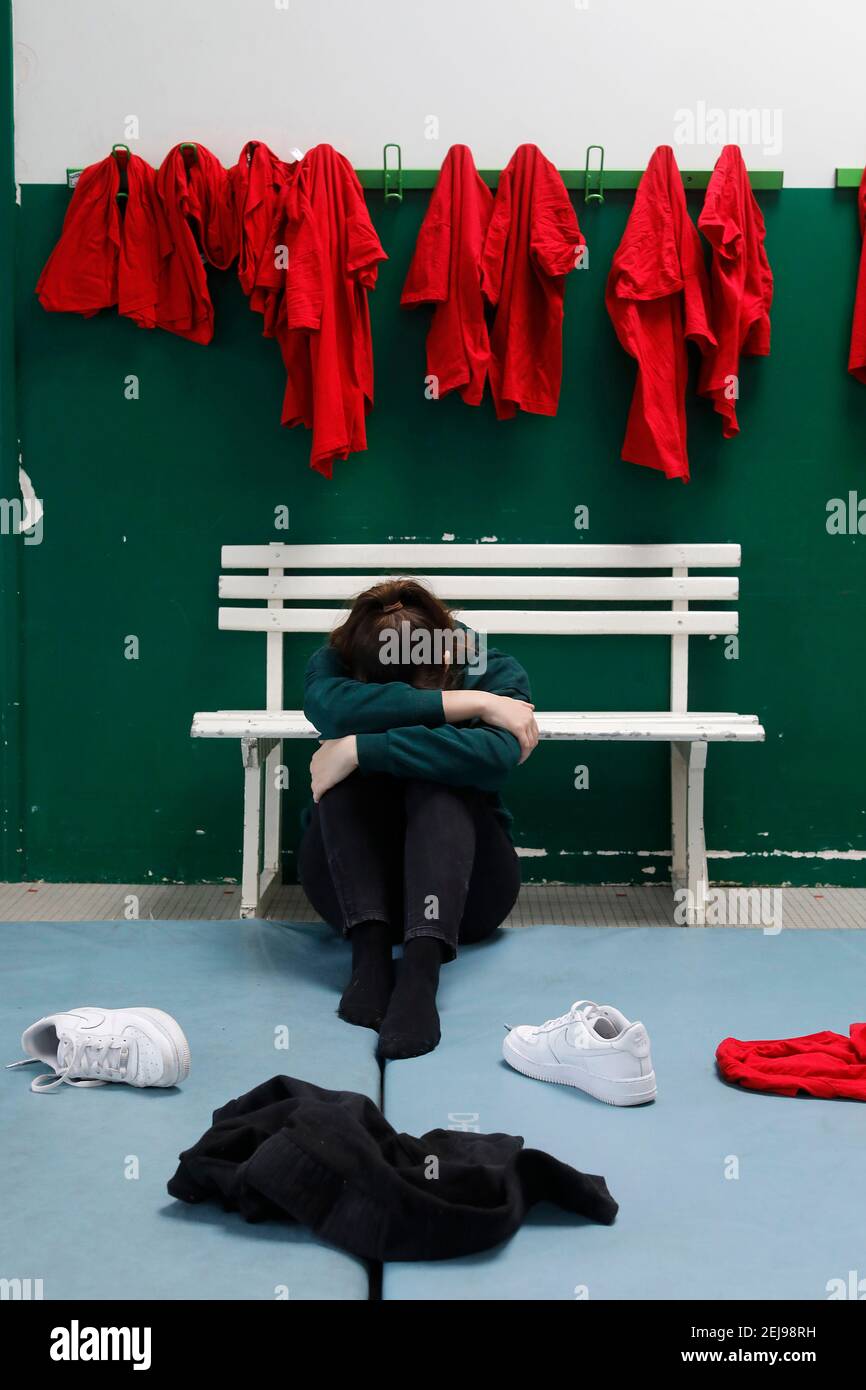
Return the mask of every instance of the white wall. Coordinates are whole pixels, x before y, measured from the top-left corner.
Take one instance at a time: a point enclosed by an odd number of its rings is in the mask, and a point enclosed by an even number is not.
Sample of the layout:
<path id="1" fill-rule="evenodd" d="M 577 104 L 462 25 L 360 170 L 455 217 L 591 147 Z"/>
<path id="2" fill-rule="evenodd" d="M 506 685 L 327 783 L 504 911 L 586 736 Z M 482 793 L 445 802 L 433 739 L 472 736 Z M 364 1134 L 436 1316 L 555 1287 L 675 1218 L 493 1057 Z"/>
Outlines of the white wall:
<path id="1" fill-rule="evenodd" d="M 520 142 L 535 141 L 560 168 L 582 168 L 587 143 L 603 143 L 609 168 L 642 168 L 656 144 L 677 143 L 677 110 L 763 111 L 764 136 L 739 138 L 750 167 L 784 168 L 786 186 L 830 186 L 836 166 L 862 166 L 866 157 L 866 5 L 863 0 L 15 0 L 18 181 L 63 182 L 66 166 L 82 166 L 105 156 L 112 142 L 125 139 L 125 118 L 138 117 L 140 133 L 132 148 L 155 164 L 180 138 L 198 139 L 231 164 L 245 140 L 256 136 L 283 153 L 328 140 L 360 167 L 379 166 L 384 141 L 401 142 L 405 167 L 438 167 L 449 143 L 469 143 L 480 167 L 500 168 Z M 681 168 L 709 168 L 720 144 L 739 133 L 729 128 L 677 150 Z M 439 118 L 439 140 L 426 139 L 425 120 Z"/>

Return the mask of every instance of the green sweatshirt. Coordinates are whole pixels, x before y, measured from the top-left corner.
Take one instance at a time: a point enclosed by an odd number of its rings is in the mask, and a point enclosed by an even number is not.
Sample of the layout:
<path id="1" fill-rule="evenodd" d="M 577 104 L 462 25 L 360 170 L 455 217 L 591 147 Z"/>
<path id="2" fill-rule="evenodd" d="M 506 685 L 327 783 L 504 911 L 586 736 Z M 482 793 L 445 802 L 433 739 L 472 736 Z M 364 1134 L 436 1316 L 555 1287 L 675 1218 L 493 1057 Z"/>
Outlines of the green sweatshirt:
<path id="1" fill-rule="evenodd" d="M 507 825 L 511 818 L 496 795 L 519 760 L 520 751 L 517 739 L 507 731 L 489 727 L 477 720 L 456 726 L 446 723 L 441 690 L 420 690 L 404 682 L 364 683 L 351 678 L 334 648 L 327 646 L 318 650 L 309 661 L 305 677 L 304 713 L 324 739 L 356 735 L 359 768 L 362 772 L 377 771 L 403 778 L 416 778 L 462 787 L 475 787 L 491 794 L 497 813 Z M 486 670 L 467 669 L 461 688 L 481 690 L 530 701 L 529 679 L 520 664 L 504 652 L 488 648 Z"/>

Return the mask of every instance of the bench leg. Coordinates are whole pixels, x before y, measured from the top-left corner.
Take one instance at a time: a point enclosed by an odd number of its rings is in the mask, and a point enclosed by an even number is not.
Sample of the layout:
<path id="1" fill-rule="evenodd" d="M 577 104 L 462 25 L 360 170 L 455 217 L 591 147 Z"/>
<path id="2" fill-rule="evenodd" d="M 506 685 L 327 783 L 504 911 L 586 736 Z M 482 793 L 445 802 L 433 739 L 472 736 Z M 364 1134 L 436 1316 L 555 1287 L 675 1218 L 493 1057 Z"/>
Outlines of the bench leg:
<path id="1" fill-rule="evenodd" d="M 687 844 L 687 864 L 685 870 L 688 892 L 688 905 L 687 922 L 689 927 L 703 927 L 706 921 L 706 897 L 709 885 L 708 874 L 706 870 L 706 841 L 703 832 L 703 775 L 706 769 L 706 750 L 708 746 L 703 741 L 688 745 Z"/>
<path id="2" fill-rule="evenodd" d="M 672 744 L 672 797 L 673 857 L 672 875 L 675 890 L 685 888 L 688 892 L 686 921 L 688 925 L 704 926 L 705 921 L 708 879 L 704 824 L 704 787 L 708 745 L 705 741 Z"/>
<path id="3" fill-rule="evenodd" d="M 282 766 L 283 742 L 276 739 L 265 760 L 264 767 L 264 823 L 263 846 L 263 877 L 260 888 L 260 899 L 263 904 L 282 883 L 281 866 L 281 827 L 282 789 L 280 785 L 279 773 Z"/>
<path id="4" fill-rule="evenodd" d="M 688 746 L 680 743 L 671 743 L 671 826 L 672 860 L 671 876 L 672 886 L 675 892 L 685 887 L 687 883 L 687 836 Z"/>
<path id="5" fill-rule="evenodd" d="M 263 777 L 272 761 L 272 755 L 279 747 L 279 741 L 249 737 L 240 740 L 244 770 L 244 808 L 242 886 L 240 917 L 244 919 L 261 916 L 278 879 L 272 846 L 277 843 L 276 860 L 279 852 L 279 807 L 274 805 L 274 796 L 279 797 L 279 788 L 266 787 L 264 794 L 265 826 L 263 835 Z M 265 863 L 262 869 L 262 843 L 264 839 Z M 272 863 L 267 864 L 269 850 Z"/>

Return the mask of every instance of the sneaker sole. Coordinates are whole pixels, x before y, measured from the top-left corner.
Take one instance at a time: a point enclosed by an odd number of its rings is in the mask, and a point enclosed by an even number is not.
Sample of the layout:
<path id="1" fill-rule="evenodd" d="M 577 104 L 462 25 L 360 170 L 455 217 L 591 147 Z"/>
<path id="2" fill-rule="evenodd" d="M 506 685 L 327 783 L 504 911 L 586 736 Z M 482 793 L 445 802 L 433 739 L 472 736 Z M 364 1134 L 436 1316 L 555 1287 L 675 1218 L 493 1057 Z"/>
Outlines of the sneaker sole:
<path id="1" fill-rule="evenodd" d="M 620 1107 L 641 1105 L 653 1102 L 657 1095 L 655 1074 L 652 1070 L 647 1076 L 617 1081 L 606 1081 L 602 1078 L 591 1078 L 591 1084 L 579 1069 L 563 1064 L 553 1066 L 530 1062 L 517 1052 L 506 1037 L 502 1046 L 503 1057 L 510 1066 L 522 1074 L 533 1079 L 572 1086 L 607 1104 Z"/>
<path id="2" fill-rule="evenodd" d="M 168 1044 L 174 1064 L 174 1073 L 170 1080 L 171 1074 L 167 1067 L 165 1078 L 158 1085 L 165 1087 L 179 1084 L 188 1077 L 190 1069 L 190 1049 L 185 1035 L 176 1020 L 162 1010 L 142 1007 L 133 1007 L 129 1012 L 146 1019 L 157 1029 Z"/>

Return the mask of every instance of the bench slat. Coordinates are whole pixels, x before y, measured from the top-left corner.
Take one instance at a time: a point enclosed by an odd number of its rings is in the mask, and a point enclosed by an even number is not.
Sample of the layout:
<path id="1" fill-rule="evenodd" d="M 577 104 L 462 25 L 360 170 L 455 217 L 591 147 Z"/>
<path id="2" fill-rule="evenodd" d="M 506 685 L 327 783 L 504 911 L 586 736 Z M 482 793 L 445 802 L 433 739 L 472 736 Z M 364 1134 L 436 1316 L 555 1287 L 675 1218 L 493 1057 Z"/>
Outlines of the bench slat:
<path id="1" fill-rule="evenodd" d="M 435 575 L 420 574 L 412 576 L 445 601 L 462 600 L 576 601 L 684 601 L 737 600 L 739 593 L 739 579 L 733 576 L 692 576 L 680 578 L 652 576 L 627 577 L 569 576 L 520 576 L 481 573 L 473 575 Z M 323 601 L 352 599 L 366 589 L 393 578 L 393 574 L 381 573 L 364 575 L 291 575 L 274 578 L 257 575 L 220 575 L 219 594 L 220 599 L 246 600 Z"/>
<path id="2" fill-rule="evenodd" d="M 660 741 L 763 741 L 765 733 L 756 716 L 743 716 L 729 713 L 611 712 L 578 712 L 538 712 L 536 716 L 542 740 Z M 196 713 L 191 730 L 192 737 L 238 738 L 243 737 L 310 739 L 317 737 L 316 731 L 300 710 L 282 711 L 218 711 Z"/>
<path id="3" fill-rule="evenodd" d="M 571 544 L 533 545 L 528 544 L 480 543 L 427 543 L 320 545 L 229 545 L 222 547 L 222 566 L 228 569 L 275 568 L 320 570 L 351 568 L 407 567 L 414 569 L 496 569 L 588 569 L 607 568 L 630 569 L 717 568 L 740 566 L 742 548 L 736 544 L 586 545 Z"/>
<path id="4" fill-rule="evenodd" d="M 475 631 L 494 634 L 567 635 L 716 635 L 735 634 L 738 630 L 738 614 L 732 611 L 588 610 L 566 611 L 512 610 L 458 610 L 453 615 Z M 267 609 L 223 607 L 219 609 L 219 627 L 223 630 L 272 632 L 329 633 L 345 616 L 347 609 L 310 608 Z"/>

